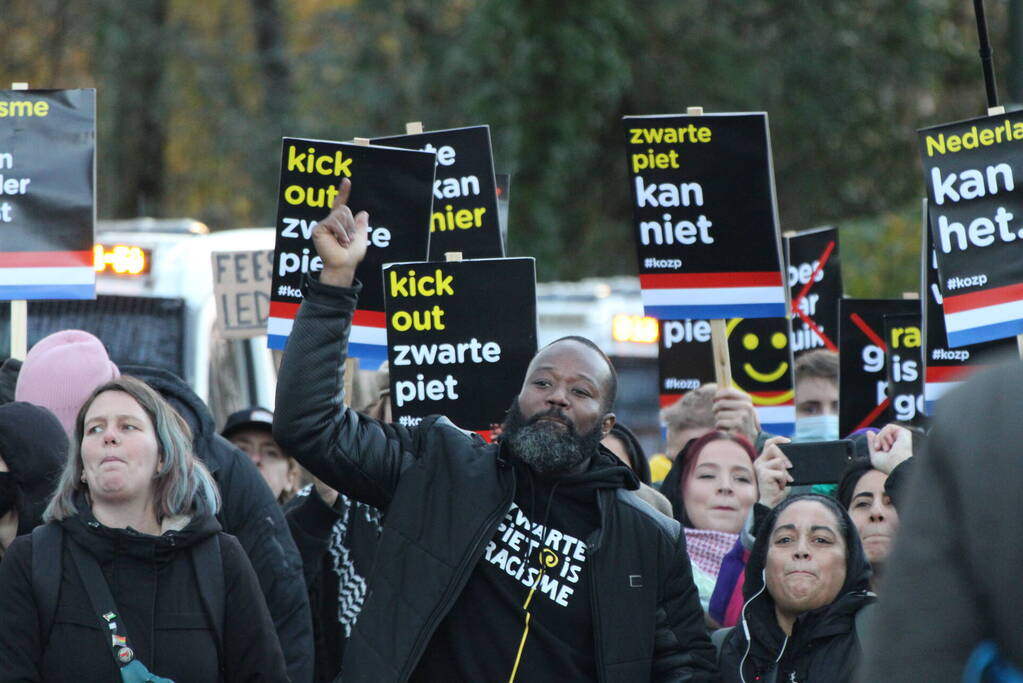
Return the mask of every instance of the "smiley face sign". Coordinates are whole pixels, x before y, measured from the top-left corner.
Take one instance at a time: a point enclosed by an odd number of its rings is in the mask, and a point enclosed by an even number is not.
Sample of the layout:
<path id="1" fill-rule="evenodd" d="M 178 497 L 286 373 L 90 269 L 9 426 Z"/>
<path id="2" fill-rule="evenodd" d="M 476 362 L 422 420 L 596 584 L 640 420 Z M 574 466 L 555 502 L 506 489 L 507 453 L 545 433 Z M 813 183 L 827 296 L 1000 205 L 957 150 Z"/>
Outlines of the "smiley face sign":
<path id="1" fill-rule="evenodd" d="M 792 357 L 788 334 L 789 324 L 786 318 L 733 318 L 728 321 L 726 328 L 732 372 L 733 385 L 751 396 L 764 430 L 773 434 L 789 436 L 793 433 L 795 417 L 792 369 Z"/>

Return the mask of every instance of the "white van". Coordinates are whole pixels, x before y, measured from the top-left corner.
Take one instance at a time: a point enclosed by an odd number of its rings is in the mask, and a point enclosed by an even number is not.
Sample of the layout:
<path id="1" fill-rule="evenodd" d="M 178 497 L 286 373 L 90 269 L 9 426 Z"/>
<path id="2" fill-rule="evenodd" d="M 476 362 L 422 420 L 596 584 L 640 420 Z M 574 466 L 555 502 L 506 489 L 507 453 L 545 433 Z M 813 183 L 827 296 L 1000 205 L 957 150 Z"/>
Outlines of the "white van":
<path id="1" fill-rule="evenodd" d="M 219 426 L 230 412 L 256 404 L 273 409 L 277 365 L 264 336 L 246 340 L 223 340 L 217 332 L 211 261 L 212 252 L 274 249 L 273 228 L 245 228 L 210 233 L 205 224 L 189 219 L 138 219 L 96 222 L 97 299 L 93 301 L 33 301 L 28 304 L 28 347 L 54 331 L 72 328 L 86 330 L 100 337 L 117 365 L 148 365 L 168 370 L 183 378 L 209 406 Z M 6 328 L 6 310 L 2 320 Z"/>

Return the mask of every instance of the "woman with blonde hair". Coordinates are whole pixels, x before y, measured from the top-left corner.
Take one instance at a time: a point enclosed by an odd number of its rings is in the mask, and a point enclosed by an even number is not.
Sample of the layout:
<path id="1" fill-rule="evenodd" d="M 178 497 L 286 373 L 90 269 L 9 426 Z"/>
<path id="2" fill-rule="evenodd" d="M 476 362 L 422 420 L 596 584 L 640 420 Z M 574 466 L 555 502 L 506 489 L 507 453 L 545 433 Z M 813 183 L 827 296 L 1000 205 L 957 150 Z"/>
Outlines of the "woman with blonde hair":
<path id="1" fill-rule="evenodd" d="M 192 454 L 189 428 L 182 417 L 154 390 L 138 379 L 123 376 L 96 388 L 77 415 L 69 456 L 57 490 L 44 515 L 45 526 L 13 542 L 0 568 L 0 651 L 0 681 L 81 681 L 86 671 L 90 680 L 159 681 L 287 681 L 282 652 L 252 567 L 236 539 L 222 532 L 215 516 L 221 500 L 212 476 Z M 47 591 L 45 576 L 60 576 Z"/>

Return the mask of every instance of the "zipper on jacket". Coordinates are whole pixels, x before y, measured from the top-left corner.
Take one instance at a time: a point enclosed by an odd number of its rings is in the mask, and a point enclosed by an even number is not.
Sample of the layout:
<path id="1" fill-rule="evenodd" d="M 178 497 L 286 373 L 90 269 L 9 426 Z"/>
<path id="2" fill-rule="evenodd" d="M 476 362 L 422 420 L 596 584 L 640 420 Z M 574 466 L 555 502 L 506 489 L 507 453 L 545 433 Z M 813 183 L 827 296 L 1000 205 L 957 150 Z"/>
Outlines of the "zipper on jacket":
<path id="1" fill-rule="evenodd" d="M 514 499 L 516 486 L 514 472 L 511 472 L 511 483 L 508 494 L 495 511 L 487 518 L 475 540 L 471 551 L 459 565 L 447 590 L 421 631 L 404 668 L 400 673 L 399 681 L 408 681 L 412 671 L 419 661 L 428 643 L 440 622 L 450 609 L 467 582 L 471 572 L 482 556 L 487 542 L 492 539 L 501 521 L 507 513 Z M 498 477 L 503 468 L 510 467 L 498 462 Z"/>
<path id="2" fill-rule="evenodd" d="M 598 682 L 606 681 L 605 675 L 601 631 L 602 622 L 600 618 L 597 585 L 597 563 L 593 560 L 600 547 L 604 530 L 608 527 L 610 506 L 605 499 L 606 493 L 602 491 L 596 496 L 599 511 L 600 525 L 590 536 L 587 540 L 587 562 L 591 571 L 590 584 L 591 618 L 593 625 L 595 665 Z"/>

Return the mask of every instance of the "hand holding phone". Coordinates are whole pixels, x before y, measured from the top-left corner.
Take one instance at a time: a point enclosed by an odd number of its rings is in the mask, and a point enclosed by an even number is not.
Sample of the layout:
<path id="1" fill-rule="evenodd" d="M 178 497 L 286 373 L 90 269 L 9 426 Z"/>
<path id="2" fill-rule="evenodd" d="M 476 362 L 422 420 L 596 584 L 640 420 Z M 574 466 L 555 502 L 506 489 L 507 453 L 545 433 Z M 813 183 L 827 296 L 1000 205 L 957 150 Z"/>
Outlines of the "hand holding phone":
<path id="1" fill-rule="evenodd" d="M 792 478 L 791 485 L 796 486 L 819 484 L 837 484 L 853 456 L 853 444 L 851 440 L 843 440 L 780 444 L 779 447 L 792 464 L 789 472 Z"/>

